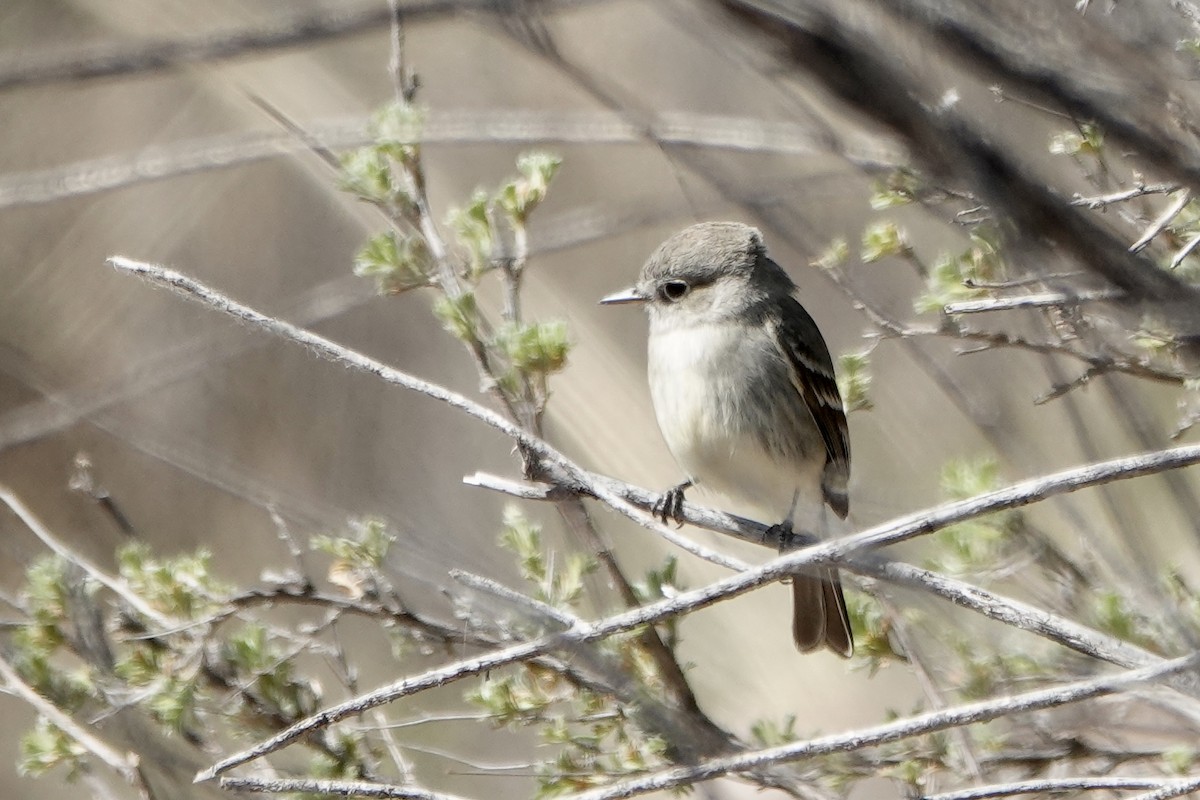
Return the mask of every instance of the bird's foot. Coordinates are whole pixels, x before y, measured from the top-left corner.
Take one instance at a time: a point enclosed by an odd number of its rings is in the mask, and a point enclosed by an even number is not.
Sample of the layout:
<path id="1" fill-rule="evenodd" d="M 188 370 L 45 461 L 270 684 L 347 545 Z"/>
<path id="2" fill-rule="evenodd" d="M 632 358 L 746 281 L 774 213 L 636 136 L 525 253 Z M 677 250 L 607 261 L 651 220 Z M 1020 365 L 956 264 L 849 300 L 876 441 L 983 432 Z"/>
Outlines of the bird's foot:
<path id="1" fill-rule="evenodd" d="M 790 519 L 769 527 L 765 535 L 766 541 L 771 542 L 778 541 L 780 552 L 785 552 L 816 543 L 818 540 L 810 534 L 801 532 L 794 532 Z"/>
<path id="2" fill-rule="evenodd" d="M 666 491 L 653 505 L 651 509 L 654 516 L 658 518 L 665 524 L 670 520 L 674 520 L 679 527 L 684 523 L 682 509 L 685 491 L 693 485 L 693 481 L 688 480 Z"/>
<path id="3" fill-rule="evenodd" d="M 768 542 L 775 541 L 779 541 L 779 550 L 781 553 L 795 548 L 796 544 L 795 541 L 797 537 L 792 528 L 791 520 L 786 520 L 769 527 L 765 535 Z"/>

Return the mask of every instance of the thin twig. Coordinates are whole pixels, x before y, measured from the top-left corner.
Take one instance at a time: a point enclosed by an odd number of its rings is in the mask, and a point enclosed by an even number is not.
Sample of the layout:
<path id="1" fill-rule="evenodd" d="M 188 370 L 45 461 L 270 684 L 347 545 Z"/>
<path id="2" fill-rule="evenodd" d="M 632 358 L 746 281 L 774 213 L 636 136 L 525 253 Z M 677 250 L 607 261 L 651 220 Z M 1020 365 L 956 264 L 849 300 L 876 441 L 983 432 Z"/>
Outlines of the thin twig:
<path id="1" fill-rule="evenodd" d="M 1191 778 L 1184 780 L 1180 780 L 1173 785 L 1165 786 L 1159 789 L 1130 797 L 1125 800 L 1167 800 L 1200 791 L 1200 778 Z"/>
<path id="2" fill-rule="evenodd" d="M 347 11 L 341 4 L 319 13 L 276 20 L 259 27 L 220 31 L 187 38 L 159 40 L 136 46 L 126 42 L 83 49 L 64 50 L 39 56 L 29 53 L 0 65 L 0 91 L 20 87 L 66 81 L 78 81 L 161 70 L 192 63 L 218 61 L 250 54 L 263 54 L 272 50 L 293 47 L 363 32 L 389 23 L 391 12 L 375 3 L 363 3 Z M 403 11 L 408 18 L 433 18 L 472 9 L 485 9 L 495 5 L 495 0 L 404 0 Z M 582 0 L 550 0 L 559 6 L 579 5 Z"/>
<path id="3" fill-rule="evenodd" d="M 312 122 L 303 126 L 305 137 L 274 131 L 245 132 L 185 140 L 128 153 L 74 162 L 43 170 L 8 173 L 0 177 L 0 208 L 44 203 L 202 172 L 232 168 L 308 150 L 314 142 L 329 152 L 364 146 L 373 142 L 362 117 Z M 422 123 L 421 144 L 451 146 L 484 143 L 582 143 L 592 145 L 622 145 L 644 141 L 646 132 L 609 112 L 559 110 L 551 113 L 521 109 L 437 109 Z M 660 144 L 767 154 L 810 154 L 818 150 L 811 131 L 800 125 L 743 117 L 713 116 L 676 112 L 657 115 L 651 123 L 651 134 Z"/>
<path id="4" fill-rule="evenodd" d="M 596 498 L 607 503 L 633 521 L 658 535 L 669 543 L 701 559 L 736 572 L 745 569 L 750 565 L 695 542 L 660 522 L 642 506 L 645 498 L 632 499 L 607 486 L 600 480 L 592 480 L 591 484 L 597 491 Z M 559 492 L 555 492 L 553 487 L 534 485 L 480 472 L 463 478 L 463 484 L 494 490 L 531 500 L 558 500 Z M 596 479 L 601 476 L 588 476 Z M 730 535 L 739 536 L 738 532 Z"/>
<path id="5" fill-rule="evenodd" d="M 1106 776 L 1102 777 L 1079 777 L 1039 779 L 984 786 L 923 796 L 920 800 L 986 800 L 990 798 L 1007 797 L 1024 794 L 1037 794 L 1099 790 L 1140 789 L 1155 789 L 1193 782 L 1178 779 Z"/>
<path id="6" fill-rule="evenodd" d="M 1077 196 L 1071 201 L 1072 205 L 1081 206 L 1091 209 L 1099 209 L 1114 204 L 1122 203 L 1129 200 L 1152 194 L 1168 194 L 1177 191 L 1181 186 L 1171 183 L 1143 184 L 1139 183 L 1130 188 L 1103 195 L 1086 197 L 1082 196 Z"/>
<path id="7" fill-rule="evenodd" d="M 400 800 L 464 800 L 460 796 L 426 790 L 418 787 L 394 785 L 361 781 L 318 779 L 235 777 L 223 777 L 220 782 L 221 789 L 229 791 L 240 791 L 279 794 L 292 793 L 347 797 L 389 798 Z"/>
<path id="8" fill-rule="evenodd" d="M 941 711 L 925 713 L 894 722 L 841 734 L 831 735 L 709 761 L 703 764 L 677 767 L 577 795 L 575 800 L 616 800 L 656 791 L 668 790 L 762 766 L 778 764 L 897 741 L 906 738 L 1081 701 L 1117 692 L 1134 685 L 1157 680 L 1167 675 L 1195 668 L 1200 655 L 1192 654 L 1151 667 L 1125 671 L 1112 675 L 1073 682 L 1054 687 L 959 706 Z"/>
<path id="9" fill-rule="evenodd" d="M 945 304 L 944 309 L 947 314 L 956 315 L 994 311 L 1002 311 L 1026 308 L 1037 308 L 1076 305 L 1092 302 L 1117 300 L 1124 296 L 1122 292 L 1114 290 L 1093 290 L 1073 293 L 1049 292 L 1008 297 L 997 297 L 953 302 Z"/>
<path id="10" fill-rule="evenodd" d="M 579 620 L 571 614 L 546 603 L 506 587 L 495 580 L 459 569 L 454 569 L 449 572 L 451 578 L 474 590 L 495 596 L 505 603 L 522 608 L 541 618 L 542 623 L 553 622 L 555 628 L 569 628 Z M 543 623 L 543 627 L 549 627 Z"/>
<path id="11" fill-rule="evenodd" d="M 1191 254 L 1200 243 L 1200 234 L 1193 234 L 1187 241 L 1174 255 L 1170 263 L 1170 269 L 1177 269 L 1182 262 Z"/>
<path id="12" fill-rule="evenodd" d="M 1042 284 L 1053 281 L 1060 281 L 1076 279 L 1084 275 L 1082 271 L 1067 271 L 1041 274 L 1037 273 L 1010 279 L 993 281 L 970 277 L 963 278 L 962 283 L 968 288 L 993 290 L 1018 288 L 1031 285 Z"/>
<path id="13" fill-rule="evenodd" d="M 140 614 L 164 628 L 173 628 L 176 623 L 172 619 L 158 611 L 144 601 L 137 593 L 130 590 L 123 581 L 109 576 L 106 572 L 76 552 L 61 543 L 54 535 L 22 501 L 8 487 L 0 486 L 0 502 L 9 507 L 34 534 L 40 540 L 54 553 L 68 562 L 76 564 L 87 573 L 89 577 L 113 592 Z"/>
<path id="14" fill-rule="evenodd" d="M 1150 225 L 1142 235 L 1129 247 L 1129 251 L 1135 253 L 1140 252 L 1180 214 L 1191 200 L 1191 190 L 1185 189 L 1180 192 L 1178 196 Z"/>

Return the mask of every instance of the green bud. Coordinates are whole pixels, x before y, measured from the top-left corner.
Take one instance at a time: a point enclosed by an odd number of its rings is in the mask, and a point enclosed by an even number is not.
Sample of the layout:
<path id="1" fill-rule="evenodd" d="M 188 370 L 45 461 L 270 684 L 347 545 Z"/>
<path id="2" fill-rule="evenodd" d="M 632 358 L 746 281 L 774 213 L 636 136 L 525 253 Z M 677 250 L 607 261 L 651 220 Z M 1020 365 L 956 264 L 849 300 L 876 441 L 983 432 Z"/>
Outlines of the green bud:
<path id="1" fill-rule="evenodd" d="M 1000 248 L 996 240 L 994 229 L 982 228 L 972 230 L 969 246 L 959 254 L 944 254 L 938 257 L 929 273 L 926 292 L 918 297 L 914 304 L 917 312 L 940 312 L 948 303 L 985 296 L 985 290 L 967 286 L 966 281 L 995 281 L 1006 272 Z"/>
<path id="2" fill-rule="evenodd" d="M 312 549 L 346 561 L 358 567 L 367 568 L 379 568 L 396 538 L 384 521 L 372 517 L 351 521 L 349 531 L 340 536 L 322 535 L 313 537 L 310 543 Z"/>
<path id="3" fill-rule="evenodd" d="M 68 779 L 73 779 L 79 776 L 86 765 L 87 749 L 43 717 L 39 717 L 34 728 L 21 736 L 19 747 L 20 756 L 17 766 L 19 774 L 32 777 L 39 777 L 58 765 L 68 767 Z"/>
<path id="4" fill-rule="evenodd" d="M 815 265 L 822 269 L 827 270 L 842 266 L 849 258 L 850 252 L 847 240 L 842 237 L 837 237 L 831 241 L 829 245 L 815 261 Z"/>
<path id="5" fill-rule="evenodd" d="M 470 292 L 465 292 L 456 299 L 446 295 L 440 296 L 434 304 L 433 309 L 434 314 L 441 320 L 445 329 L 461 341 L 468 342 L 477 340 L 478 318 L 477 304 L 474 294 Z"/>
<path id="6" fill-rule="evenodd" d="M 225 597 L 232 593 L 232 588 L 217 579 L 211 571 L 212 553 L 202 548 L 193 553 L 162 559 L 154 557 L 148 546 L 140 543 L 123 546 L 116 554 L 120 573 L 133 590 L 154 607 L 170 615 L 190 619 L 208 615 L 219 608 Z"/>
<path id="7" fill-rule="evenodd" d="M 863 235 L 861 258 L 864 263 L 873 263 L 885 257 L 907 255 L 911 249 L 902 230 L 894 222 L 885 221 L 868 226 Z"/>
<path id="8" fill-rule="evenodd" d="M 760 747 L 772 747 L 790 743 L 798 740 L 799 736 L 796 730 L 797 715 L 789 714 L 783 718 L 782 722 L 770 719 L 761 719 L 753 723 L 750 730 L 753 741 Z"/>
<path id="9" fill-rule="evenodd" d="M 521 155 L 516 162 L 520 177 L 503 185 L 497 194 L 496 203 L 516 222 L 523 223 L 534 209 L 544 200 L 551 182 L 562 162 L 558 156 L 541 152 L 529 152 Z"/>
<path id="10" fill-rule="evenodd" d="M 1005 557 L 1005 551 L 1021 523 L 1021 511 L 1009 510 L 989 514 L 946 527 L 935 536 L 940 549 L 931 563 L 938 569 L 954 574 L 970 574 L 988 570 Z M 952 460 L 944 466 L 941 473 L 941 485 L 944 495 L 953 500 L 965 499 L 992 491 L 1000 486 L 999 466 L 990 457 L 976 460 Z"/>
<path id="11" fill-rule="evenodd" d="M 378 147 L 387 155 L 404 164 L 413 164 L 419 155 L 419 141 L 424 126 L 425 114 L 424 110 L 404 102 L 396 102 L 385 106 L 376 112 L 372 120 L 371 133 Z"/>
<path id="12" fill-rule="evenodd" d="M 422 238 L 413 236 L 400 236 L 392 230 L 371 238 L 355 257 L 354 275 L 373 279 L 380 294 L 398 294 L 411 289 L 430 285 L 429 269 L 431 265 L 429 255 Z"/>
<path id="13" fill-rule="evenodd" d="M 477 279 L 491 264 L 494 238 L 492 226 L 488 211 L 490 199 L 486 191 L 476 190 L 469 205 L 461 208 L 455 207 L 451 208 L 447 216 L 447 223 L 454 232 L 459 245 L 467 251 L 469 272 L 472 277 Z"/>
<path id="14" fill-rule="evenodd" d="M 920 182 L 915 173 L 906 169 L 897 169 L 890 172 L 886 179 L 878 181 L 874 184 L 872 195 L 869 202 L 873 209 L 878 210 L 909 204 L 915 200 L 920 187 Z"/>
<path id="15" fill-rule="evenodd" d="M 870 410 L 874 407 L 870 397 L 871 375 L 869 370 L 870 364 L 870 355 L 868 351 L 843 354 L 839 358 L 838 385 L 847 413 L 863 410 Z"/>
<path id="16" fill-rule="evenodd" d="M 569 351 L 568 328 L 564 321 L 549 321 L 526 324 L 518 326 L 506 325 L 497 332 L 497 342 L 503 348 L 514 368 L 526 372 L 548 374 L 562 369 Z"/>
<path id="17" fill-rule="evenodd" d="M 341 187 L 365 201 L 380 205 L 392 203 L 399 191 L 386 156 L 376 147 L 371 146 L 350 151 L 341 157 Z"/>
<path id="18" fill-rule="evenodd" d="M 526 517 L 517 506 L 510 504 L 505 507 L 503 514 L 503 525 L 499 540 L 500 546 L 516 555 L 524 579 L 533 582 L 542 582 L 547 574 L 541 540 L 541 528 Z"/>
<path id="19" fill-rule="evenodd" d="M 1048 149 L 1052 154 L 1073 156 L 1088 155 L 1098 155 L 1103 147 L 1104 139 L 1102 130 L 1093 123 L 1085 123 L 1080 126 L 1079 130 L 1061 132 L 1053 136 Z"/>
<path id="20" fill-rule="evenodd" d="M 1170 772 L 1177 775 L 1185 775 L 1190 772 L 1197 759 L 1197 751 L 1192 748 L 1181 744 L 1166 748 L 1163 752 L 1163 761 Z"/>

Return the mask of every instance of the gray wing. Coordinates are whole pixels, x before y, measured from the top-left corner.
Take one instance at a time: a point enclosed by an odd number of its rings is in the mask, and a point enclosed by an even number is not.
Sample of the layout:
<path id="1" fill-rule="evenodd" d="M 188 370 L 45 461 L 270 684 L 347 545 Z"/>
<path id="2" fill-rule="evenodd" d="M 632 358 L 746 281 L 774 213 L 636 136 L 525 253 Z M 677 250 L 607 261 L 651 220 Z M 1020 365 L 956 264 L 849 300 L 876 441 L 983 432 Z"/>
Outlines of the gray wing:
<path id="1" fill-rule="evenodd" d="M 793 383 L 812 415 L 825 445 L 826 454 L 823 487 L 826 502 L 843 519 L 848 512 L 848 497 L 846 489 L 850 466 L 850 449 L 847 422 L 828 348 L 815 322 L 799 302 L 790 296 L 781 303 L 777 332 L 778 341 L 792 369 L 791 375 Z"/>

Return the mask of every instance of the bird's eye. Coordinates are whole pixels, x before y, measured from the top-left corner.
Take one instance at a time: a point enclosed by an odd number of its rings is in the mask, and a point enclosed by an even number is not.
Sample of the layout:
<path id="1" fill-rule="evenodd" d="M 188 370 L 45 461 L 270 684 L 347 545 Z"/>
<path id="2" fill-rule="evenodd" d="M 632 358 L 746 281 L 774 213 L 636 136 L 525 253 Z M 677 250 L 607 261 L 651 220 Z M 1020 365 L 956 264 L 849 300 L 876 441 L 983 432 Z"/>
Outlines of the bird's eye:
<path id="1" fill-rule="evenodd" d="M 678 301 L 688 293 L 690 287 L 686 282 L 674 280 L 664 283 L 660 290 L 662 298 L 670 302 Z"/>

